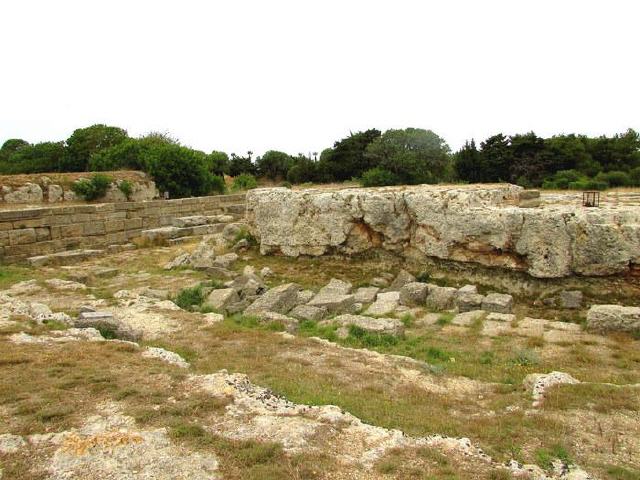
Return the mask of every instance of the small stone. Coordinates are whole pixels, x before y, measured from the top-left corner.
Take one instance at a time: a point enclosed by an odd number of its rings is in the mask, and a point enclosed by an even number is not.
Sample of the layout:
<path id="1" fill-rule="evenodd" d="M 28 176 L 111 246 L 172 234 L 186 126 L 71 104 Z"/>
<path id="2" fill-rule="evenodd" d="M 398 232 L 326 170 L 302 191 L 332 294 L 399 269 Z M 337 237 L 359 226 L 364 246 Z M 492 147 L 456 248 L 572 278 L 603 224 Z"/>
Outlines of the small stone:
<path id="1" fill-rule="evenodd" d="M 313 298 L 316 294 L 316 293 L 311 290 L 301 290 L 303 291 L 299 291 L 297 296 L 296 305 L 303 305 L 309 303 Z"/>
<path id="2" fill-rule="evenodd" d="M 249 242 L 245 239 L 240 239 L 234 246 L 233 244 L 232 250 L 237 251 L 244 251 L 248 250 L 250 246 Z"/>
<path id="3" fill-rule="evenodd" d="M 207 324 L 211 325 L 222 322 L 224 319 L 224 315 L 217 313 L 211 312 L 203 315 L 204 316 L 204 320 Z"/>
<path id="4" fill-rule="evenodd" d="M 10 434 L 0 434 L 0 453 L 5 454 L 11 454 L 16 453 L 22 448 L 26 446 L 26 442 L 21 436 Z"/>
<path id="5" fill-rule="evenodd" d="M 228 253 L 226 254 L 217 256 L 214 260 L 213 265 L 221 268 L 228 269 L 237 261 L 239 257 L 236 253 Z"/>
<path id="6" fill-rule="evenodd" d="M 260 272 L 260 276 L 263 278 L 273 277 L 274 273 L 269 267 L 263 267 Z"/>
<path id="7" fill-rule="evenodd" d="M 458 295 L 471 294 L 477 294 L 478 292 L 477 286 L 468 284 L 458 289 Z"/>
<path id="8" fill-rule="evenodd" d="M 177 353 L 166 350 L 162 348 L 156 347 L 147 347 L 142 354 L 143 357 L 152 358 L 156 358 L 166 362 L 177 366 L 181 368 L 189 368 L 189 363 Z"/>

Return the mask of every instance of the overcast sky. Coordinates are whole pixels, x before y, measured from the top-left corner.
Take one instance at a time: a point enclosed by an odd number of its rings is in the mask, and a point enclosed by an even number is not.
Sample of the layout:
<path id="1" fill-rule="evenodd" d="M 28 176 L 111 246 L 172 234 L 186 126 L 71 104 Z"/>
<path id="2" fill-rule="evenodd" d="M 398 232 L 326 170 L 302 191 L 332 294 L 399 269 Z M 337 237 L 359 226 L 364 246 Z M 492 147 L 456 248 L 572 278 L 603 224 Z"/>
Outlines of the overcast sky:
<path id="1" fill-rule="evenodd" d="M 279 149 L 291 153 L 320 151 L 350 132 L 374 127 L 379 129 L 417 127 L 435 130 L 455 149 L 471 136 L 479 140 L 501 131 L 507 134 L 533 130 L 543 136 L 559 133 L 611 134 L 631 128 L 640 129 L 639 32 L 640 2 L 636 0 L 468 0 L 309 1 L 260 0 L 254 1 L 64 0 L 3 0 L 0 4 L 0 141 L 18 137 L 32 142 L 66 139 L 74 129 L 99 122 L 120 126 L 134 136 L 150 131 L 167 131 L 194 148 L 238 153 Z"/>

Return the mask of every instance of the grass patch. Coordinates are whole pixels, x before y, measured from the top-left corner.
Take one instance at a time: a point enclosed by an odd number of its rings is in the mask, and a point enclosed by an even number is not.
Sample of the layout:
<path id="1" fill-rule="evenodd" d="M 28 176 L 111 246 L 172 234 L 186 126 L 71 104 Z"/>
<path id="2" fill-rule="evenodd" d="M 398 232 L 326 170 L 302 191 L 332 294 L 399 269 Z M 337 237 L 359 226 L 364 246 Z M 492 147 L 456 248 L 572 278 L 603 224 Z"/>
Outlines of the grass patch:
<path id="1" fill-rule="evenodd" d="M 640 470 L 633 469 L 620 466 L 613 466 L 606 466 L 606 472 L 612 480 L 640 480 Z"/>
<path id="2" fill-rule="evenodd" d="M 559 385 L 546 389 L 544 407 L 545 409 L 564 410 L 579 409 L 594 410 L 601 413 L 615 412 L 622 410 L 640 412 L 640 389 L 627 387 L 617 387 L 609 385 L 583 383 L 572 385 Z"/>
<path id="3" fill-rule="evenodd" d="M 449 312 L 445 312 L 447 313 L 442 313 L 436 322 L 436 325 L 444 326 L 446 325 L 451 324 L 452 321 L 455 315 L 456 314 Z"/>
<path id="4" fill-rule="evenodd" d="M 553 467 L 552 463 L 556 460 L 560 460 L 567 464 L 572 462 L 570 455 L 566 448 L 559 444 L 554 444 L 547 448 L 538 448 L 535 452 L 536 463 L 542 468 L 546 470 L 551 470 Z"/>

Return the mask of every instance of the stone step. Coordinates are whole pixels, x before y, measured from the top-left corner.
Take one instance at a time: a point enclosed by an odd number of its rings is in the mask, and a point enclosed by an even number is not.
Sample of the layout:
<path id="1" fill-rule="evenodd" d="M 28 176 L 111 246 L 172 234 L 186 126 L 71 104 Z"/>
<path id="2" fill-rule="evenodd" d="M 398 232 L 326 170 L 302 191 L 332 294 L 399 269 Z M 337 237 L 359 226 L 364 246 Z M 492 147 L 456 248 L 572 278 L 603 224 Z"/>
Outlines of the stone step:
<path id="1" fill-rule="evenodd" d="M 180 217 L 175 218 L 171 221 L 173 226 L 181 228 L 213 224 L 218 223 L 228 223 L 233 221 L 234 217 L 232 215 L 224 214 L 222 215 L 200 215 Z"/>
<path id="2" fill-rule="evenodd" d="M 104 253 L 104 250 L 79 249 L 32 257 L 27 258 L 27 262 L 34 267 L 50 266 L 51 265 L 61 266 L 74 264 L 92 258 L 100 256 Z"/>
<path id="3" fill-rule="evenodd" d="M 227 223 L 217 223 L 212 224 L 199 225 L 188 227 L 182 227 L 170 226 L 144 230 L 140 234 L 139 238 L 143 241 L 155 243 L 167 242 L 173 240 L 184 237 L 200 236 L 218 233 L 222 232 Z"/>

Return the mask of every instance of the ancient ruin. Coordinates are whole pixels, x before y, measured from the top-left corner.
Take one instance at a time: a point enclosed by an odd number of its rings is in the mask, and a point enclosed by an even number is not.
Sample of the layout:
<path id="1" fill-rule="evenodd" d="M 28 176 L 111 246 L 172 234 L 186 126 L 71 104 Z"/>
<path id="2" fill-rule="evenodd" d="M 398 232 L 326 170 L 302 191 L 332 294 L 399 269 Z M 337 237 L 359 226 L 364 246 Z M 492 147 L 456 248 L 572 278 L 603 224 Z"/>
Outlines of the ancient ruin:
<path id="1" fill-rule="evenodd" d="M 486 185 L 303 189 L 270 188 L 223 196 L 86 204 L 13 206 L 0 211 L 0 379 L 0 479 L 71 479 L 136 478 L 244 479 L 425 478 L 576 480 L 634 477 L 640 470 L 640 282 L 640 210 L 635 197 L 604 197 L 600 208 L 584 208 L 573 195 L 548 195 L 507 184 Z"/>

